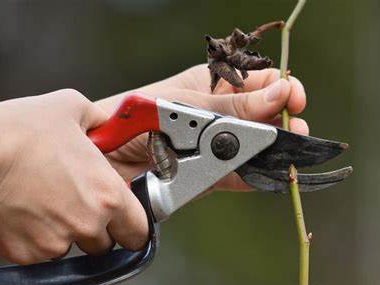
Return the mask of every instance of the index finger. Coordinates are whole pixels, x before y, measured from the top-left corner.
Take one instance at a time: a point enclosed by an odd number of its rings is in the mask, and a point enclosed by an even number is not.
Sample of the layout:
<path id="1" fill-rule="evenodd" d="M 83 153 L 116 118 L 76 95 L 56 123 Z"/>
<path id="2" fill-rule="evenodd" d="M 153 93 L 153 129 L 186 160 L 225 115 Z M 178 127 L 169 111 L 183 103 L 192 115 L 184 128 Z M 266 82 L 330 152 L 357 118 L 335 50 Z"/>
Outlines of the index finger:
<path id="1" fill-rule="evenodd" d="M 268 68 L 268 69 L 253 71 L 249 71 L 249 76 L 244 82 L 244 87 L 241 89 L 239 89 L 239 92 L 250 92 L 264 88 L 276 81 L 280 79 L 280 70 L 273 68 Z M 290 113 L 294 115 L 301 113 L 304 109 L 306 105 L 306 97 L 305 90 L 302 83 L 295 77 L 289 75 L 289 80 L 291 87 L 291 92 L 287 106 Z"/>

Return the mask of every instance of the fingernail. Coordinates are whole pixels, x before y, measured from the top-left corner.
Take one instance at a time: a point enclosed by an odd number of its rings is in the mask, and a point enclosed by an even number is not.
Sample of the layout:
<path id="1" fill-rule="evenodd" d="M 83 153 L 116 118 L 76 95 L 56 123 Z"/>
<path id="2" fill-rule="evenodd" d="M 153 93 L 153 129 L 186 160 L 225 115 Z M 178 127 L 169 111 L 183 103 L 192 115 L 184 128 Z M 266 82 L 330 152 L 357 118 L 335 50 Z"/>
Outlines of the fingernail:
<path id="1" fill-rule="evenodd" d="M 281 80 L 279 80 L 277 81 L 271 85 L 267 87 L 266 93 L 265 95 L 266 101 L 271 102 L 275 101 L 276 100 L 280 97 L 281 93 L 281 84 L 282 84 Z"/>

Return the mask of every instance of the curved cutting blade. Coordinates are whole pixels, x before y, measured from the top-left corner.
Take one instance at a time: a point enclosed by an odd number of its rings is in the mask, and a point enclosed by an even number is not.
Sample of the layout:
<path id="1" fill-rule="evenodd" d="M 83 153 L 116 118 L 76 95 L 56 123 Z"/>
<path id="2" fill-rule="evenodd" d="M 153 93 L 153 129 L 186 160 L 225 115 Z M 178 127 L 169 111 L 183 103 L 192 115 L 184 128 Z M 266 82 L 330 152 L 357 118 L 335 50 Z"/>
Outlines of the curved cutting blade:
<path id="1" fill-rule="evenodd" d="M 288 171 L 280 170 L 267 171 L 259 168 L 255 168 L 245 163 L 244 165 L 237 169 L 236 171 L 247 184 L 258 190 L 265 191 L 287 193 L 289 192 L 289 176 Z M 300 192 L 311 192 L 327 188 L 343 180 L 351 174 L 353 170 L 352 167 L 347 167 L 334 171 L 324 173 L 310 174 L 306 174 L 298 173 L 297 178 Z"/>
<path id="2" fill-rule="evenodd" d="M 245 163 L 256 168 L 270 170 L 274 169 L 279 170 L 288 170 L 289 165 L 292 164 L 299 168 L 311 166 L 322 163 L 335 157 L 348 148 L 348 144 L 344 143 L 331 141 L 313 137 L 300 135 L 286 131 L 282 129 L 277 129 L 278 134 L 275 143 Z"/>

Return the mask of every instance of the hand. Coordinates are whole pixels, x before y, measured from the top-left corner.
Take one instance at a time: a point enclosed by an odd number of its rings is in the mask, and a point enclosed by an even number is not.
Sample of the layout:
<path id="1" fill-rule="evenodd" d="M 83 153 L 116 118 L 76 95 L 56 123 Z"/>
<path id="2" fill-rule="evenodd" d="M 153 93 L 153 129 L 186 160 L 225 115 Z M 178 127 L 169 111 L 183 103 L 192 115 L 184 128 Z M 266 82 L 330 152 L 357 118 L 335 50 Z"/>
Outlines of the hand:
<path id="1" fill-rule="evenodd" d="M 182 102 L 220 113 L 234 116 L 243 119 L 280 125 L 281 121 L 278 115 L 284 107 L 288 108 L 290 114 L 295 115 L 303 111 L 306 104 L 306 98 L 303 86 L 298 79 L 291 76 L 289 82 L 283 79 L 279 81 L 279 71 L 275 69 L 269 69 L 258 71 L 250 71 L 249 76 L 245 81 L 245 88 L 236 91 L 227 81 L 221 80 L 215 90 L 215 94 L 210 94 L 210 78 L 209 71 L 206 65 L 198 65 L 168 79 L 137 89 L 148 95 L 172 101 Z M 110 162 L 125 179 L 131 179 L 149 168 L 148 159 L 146 155 L 146 135 L 142 135 L 108 156 Z M 249 186 L 243 182 L 237 174 L 232 173 L 216 183 L 215 188 L 230 190 L 250 190 Z M 109 115 L 115 111 L 116 107 L 128 92 L 99 101 L 98 105 L 104 109 Z M 307 135 L 309 131 L 305 121 L 298 118 L 291 118 L 290 127 L 293 132 Z"/>
<path id="2" fill-rule="evenodd" d="M 127 187 L 124 181 L 86 135 L 86 131 L 99 125 L 107 119 L 106 113 L 77 92 L 72 90 L 61 90 L 50 94 L 7 101 L 0 103 L 0 128 L 2 135 L 0 142 L 0 255 L 12 262 L 20 264 L 30 264 L 65 255 L 74 241 L 84 252 L 95 255 L 105 253 L 113 247 L 115 241 L 124 247 L 134 250 L 139 249 L 146 244 L 148 228 L 145 212 L 137 199 Z"/>

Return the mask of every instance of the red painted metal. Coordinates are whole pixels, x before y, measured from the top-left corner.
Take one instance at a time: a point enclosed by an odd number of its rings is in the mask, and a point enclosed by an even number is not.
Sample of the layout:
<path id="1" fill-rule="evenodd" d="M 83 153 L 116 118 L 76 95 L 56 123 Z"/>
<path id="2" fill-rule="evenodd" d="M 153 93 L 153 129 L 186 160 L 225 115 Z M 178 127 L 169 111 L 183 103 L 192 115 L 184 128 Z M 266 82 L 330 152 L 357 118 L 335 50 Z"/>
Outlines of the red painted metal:
<path id="1" fill-rule="evenodd" d="M 138 93 L 132 93 L 131 95 L 127 95 L 120 105 L 116 112 L 101 126 L 91 130 L 87 134 L 97 147 L 104 153 L 112 152 L 136 137 L 141 134 L 150 131 L 159 131 L 159 120 L 157 107 L 155 99 L 147 97 L 145 97 Z"/>

